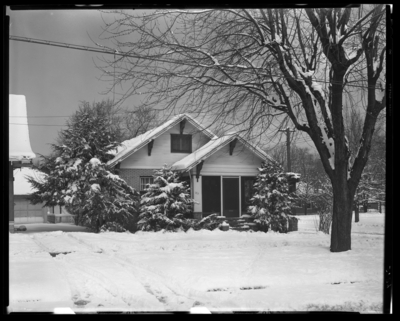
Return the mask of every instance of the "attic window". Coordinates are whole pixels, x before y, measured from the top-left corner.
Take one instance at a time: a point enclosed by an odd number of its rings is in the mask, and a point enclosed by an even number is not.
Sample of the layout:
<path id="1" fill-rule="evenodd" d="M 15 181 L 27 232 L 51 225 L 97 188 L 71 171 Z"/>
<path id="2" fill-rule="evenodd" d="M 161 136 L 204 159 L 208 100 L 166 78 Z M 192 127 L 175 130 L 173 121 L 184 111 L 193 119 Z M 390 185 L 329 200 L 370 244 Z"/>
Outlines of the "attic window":
<path id="1" fill-rule="evenodd" d="M 182 134 L 171 134 L 171 153 L 191 153 L 192 151 L 192 135 Z"/>

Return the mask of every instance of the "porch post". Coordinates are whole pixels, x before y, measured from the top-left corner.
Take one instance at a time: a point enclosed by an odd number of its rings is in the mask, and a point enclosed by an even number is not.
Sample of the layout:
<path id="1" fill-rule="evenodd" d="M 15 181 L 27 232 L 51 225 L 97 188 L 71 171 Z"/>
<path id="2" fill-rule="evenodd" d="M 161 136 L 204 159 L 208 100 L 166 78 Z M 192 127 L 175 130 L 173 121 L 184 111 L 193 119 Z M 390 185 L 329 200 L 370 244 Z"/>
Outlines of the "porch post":
<path id="1" fill-rule="evenodd" d="M 239 177 L 239 217 L 243 216 L 242 215 L 242 200 L 241 185 L 242 187 L 241 181 L 242 177 L 240 175 Z"/>
<path id="2" fill-rule="evenodd" d="M 192 186 L 193 198 L 197 203 L 194 204 L 194 210 L 193 208 L 194 213 L 201 213 L 203 210 L 202 205 L 203 207 L 202 200 L 203 202 L 202 189 L 202 177 L 201 175 L 199 181 L 196 180 L 195 177 L 194 173 L 192 177 L 192 181 L 193 185 Z"/>
<path id="3" fill-rule="evenodd" d="M 223 177 L 221 174 L 220 178 L 221 192 L 221 214 L 219 215 L 224 216 L 223 209 Z"/>

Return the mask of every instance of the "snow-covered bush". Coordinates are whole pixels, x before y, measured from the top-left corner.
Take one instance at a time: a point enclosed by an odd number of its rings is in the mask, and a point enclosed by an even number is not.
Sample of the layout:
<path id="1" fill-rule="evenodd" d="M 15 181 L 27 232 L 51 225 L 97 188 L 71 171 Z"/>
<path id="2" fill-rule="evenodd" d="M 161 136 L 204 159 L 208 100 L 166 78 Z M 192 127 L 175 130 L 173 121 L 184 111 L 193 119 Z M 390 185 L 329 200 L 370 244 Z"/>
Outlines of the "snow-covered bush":
<path id="1" fill-rule="evenodd" d="M 218 214 L 212 214 L 205 217 L 199 221 L 194 223 L 193 225 L 193 229 L 196 230 L 205 229 L 209 230 L 213 230 L 219 227 L 221 223 L 221 221 L 219 218 Z"/>
<path id="2" fill-rule="evenodd" d="M 107 232 L 105 231 L 114 232 L 125 232 L 127 231 L 124 227 L 119 224 L 115 222 L 108 222 L 104 224 L 103 224 L 100 229 L 101 232 Z"/>
<path id="3" fill-rule="evenodd" d="M 254 219 L 253 223 L 256 223 L 259 230 L 266 232 L 270 229 L 277 232 L 286 233 L 288 230 L 289 215 L 291 212 L 291 204 L 292 198 L 289 191 L 289 184 L 288 182 L 289 174 L 285 173 L 281 167 L 277 164 L 263 163 L 259 171 L 254 187 L 254 195 L 250 201 L 252 205 L 248 207 L 248 212 Z"/>
<path id="4" fill-rule="evenodd" d="M 192 225 L 192 221 L 188 217 L 192 211 L 192 207 L 194 200 L 190 198 L 190 189 L 186 182 L 180 181 L 180 175 L 172 170 L 169 166 L 165 166 L 159 170 L 155 170 L 153 175 L 154 179 L 154 183 L 150 184 L 141 198 L 141 202 L 139 220 L 137 224 L 138 228 L 145 231 L 174 230 L 181 228 L 185 230 L 189 229 Z"/>
<path id="5" fill-rule="evenodd" d="M 221 225 L 221 221 L 219 218 L 218 214 L 212 214 L 203 218 L 199 221 L 194 223 L 193 225 L 193 229 L 196 230 L 210 230 L 210 231 L 214 230 Z"/>

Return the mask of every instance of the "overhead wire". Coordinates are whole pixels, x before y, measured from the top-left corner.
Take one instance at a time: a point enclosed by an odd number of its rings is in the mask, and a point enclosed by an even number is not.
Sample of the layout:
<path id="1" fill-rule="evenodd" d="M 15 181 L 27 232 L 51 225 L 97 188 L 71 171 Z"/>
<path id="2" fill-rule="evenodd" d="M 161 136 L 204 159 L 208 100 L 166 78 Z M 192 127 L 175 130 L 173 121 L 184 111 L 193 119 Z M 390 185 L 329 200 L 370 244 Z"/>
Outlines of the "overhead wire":
<path id="1" fill-rule="evenodd" d="M 65 43 L 31 38 L 18 36 L 9 36 L 10 40 L 26 42 L 59 47 L 63 48 L 87 51 L 101 53 L 110 54 L 114 54 L 114 62 L 115 60 L 115 55 L 126 57 L 139 58 L 133 55 L 120 52 L 115 49 L 107 48 L 104 46 L 100 46 L 107 49 L 101 49 L 94 47 L 79 45 Z M 336 84 L 343 85 L 343 83 L 330 81 L 319 80 L 313 79 L 314 82 L 330 84 Z M 378 88 L 375 86 L 351 85 L 347 82 L 346 86 L 364 88 Z M 271 77 L 282 79 L 287 79 L 283 76 L 279 75 L 271 75 Z M 115 64 L 114 66 L 114 78 L 115 76 Z M 295 80 L 301 80 L 303 79 L 297 78 Z"/>
<path id="2" fill-rule="evenodd" d="M 109 49 L 100 49 L 95 47 L 85 46 L 45 40 L 16 36 L 9 36 L 10 40 L 47 45 L 51 46 L 55 46 L 63 48 L 88 51 L 101 53 L 112 54 L 114 55 L 114 62 L 115 60 L 115 55 L 123 56 L 128 57 L 134 57 L 134 56 L 118 52 L 117 50 Z M 57 116 L 49 115 L 43 116 L 9 116 L 17 118 L 19 117 L 24 118 L 59 118 L 70 117 L 71 115 L 65 116 L 61 115 Z M 44 126 L 55 127 L 66 126 L 68 125 L 42 124 L 29 124 L 29 126 Z M 354 85 L 346 84 L 347 86 L 364 88 L 368 88 L 371 86 Z M 308 143 L 312 139 L 305 139 L 302 141 L 298 141 L 296 138 L 295 142 L 302 143 Z M 335 83 L 321 80 L 312 80 L 320 83 Z M 284 79 L 285 77 L 279 75 L 275 75 L 276 78 Z M 15 125 L 22 125 L 24 124 L 9 123 Z M 114 67 L 114 80 L 115 78 L 115 65 Z M 114 92 L 113 94 L 113 101 L 114 99 Z M 122 113 L 115 113 L 118 114 L 124 114 Z M 270 137 L 273 135 L 267 135 Z M 370 88 L 375 88 L 374 86 Z M 101 47 L 105 48 L 104 46 Z"/>
<path id="3" fill-rule="evenodd" d="M 45 124 L 33 124 L 29 123 L 28 125 L 29 127 L 32 126 L 39 126 L 43 127 L 41 126 L 56 127 L 60 127 L 67 126 L 66 124 L 62 125 L 52 124 L 53 125 Z M 10 123 L 8 124 L 17 125 L 22 125 L 26 126 L 26 124 L 16 123 Z"/>

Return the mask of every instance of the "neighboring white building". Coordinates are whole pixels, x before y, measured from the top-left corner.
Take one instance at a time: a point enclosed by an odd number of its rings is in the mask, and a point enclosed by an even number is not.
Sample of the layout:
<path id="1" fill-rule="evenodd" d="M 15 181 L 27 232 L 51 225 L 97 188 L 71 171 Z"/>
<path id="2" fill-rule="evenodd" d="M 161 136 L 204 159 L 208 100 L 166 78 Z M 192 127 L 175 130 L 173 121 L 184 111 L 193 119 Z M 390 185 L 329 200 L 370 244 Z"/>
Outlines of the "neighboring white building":
<path id="1" fill-rule="evenodd" d="M 29 128 L 28 126 L 26 100 L 24 95 L 9 95 L 9 231 L 14 233 L 14 187 L 13 180 L 14 182 L 13 173 L 15 168 L 28 167 L 32 166 L 32 159 L 36 157 L 31 148 L 29 134 Z"/>
<path id="2" fill-rule="evenodd" d="M 15 224 L 38 223 L 47 223 L 47 213 L 49 209 L 45 207 L 44 208 L 42 203 L 32 205 L 29 200 L 29 195 L 34 192 L 31 185 L 27 180 L 27 176 L 38 178 L 44 177 L 43 173 L 40 172 L 27 167 L 20 168 L 14 169 L 14 220 Z"/>
<path id="3" fill-rule="evenodd" d="M 142 192 L 147 184 L 152 183 L 153 170 L 162 168 L 164 164 L 172 167 L 172 169 L 183 173 L 183 177 L 190 184 L 192 197 L 197 202 L 194 206 L 194 213 L 198 215 L 207 215 L 213 213 L 219 213 L 227 217 L 240 217 L 244 212 L 252 195 L 252 189 L 255 178 L 259 173 L 258 169 L 263 162 L 273 161 L 270 156 L 235 133 L 228 134 L 221 137 L 217 137 L 189 115 L 185 114 L 180 114 L 158 127 L 130 140 L 125 141 L 117 150 L 114 158 L 107 163 L 119 169 L 119 174 L 129 185 Z"/>

